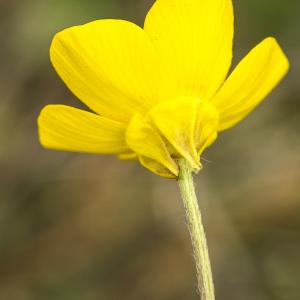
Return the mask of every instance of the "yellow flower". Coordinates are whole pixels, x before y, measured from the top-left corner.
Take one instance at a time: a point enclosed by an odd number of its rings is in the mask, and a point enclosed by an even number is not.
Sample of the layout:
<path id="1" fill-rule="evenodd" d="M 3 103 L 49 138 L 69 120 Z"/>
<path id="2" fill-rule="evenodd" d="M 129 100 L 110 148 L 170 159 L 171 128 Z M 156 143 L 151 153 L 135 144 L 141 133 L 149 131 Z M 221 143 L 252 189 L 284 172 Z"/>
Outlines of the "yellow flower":
<path id="1" fill-rule="evenodd" d="M 233 9 L 231 0 L 157 0 L 147 15 L 143 29 L 128 21 L 107 19 L 65 29 L 54 37 L 50 51 L 51 61 L 59 75 L 72 92 L 95 113 L 61 105 L 48 105 L 42 111 L 38 120 L 40 141 L 43 146 L 52 149 L 107 154 L 115 154 L 122 159 L 138 159 L 142 165 L 159 175 L 175 179 L 178 175 L 178 158 L 185 158 L 193 170 L 197 171 L 201 169 L 200 157 L 203 151 L 215 141 L 218 133 L 235 125 L 257 106 L 277 84 L 287 72 L 289 64 L 287 59 L 274 38 L 267 38 L 250 51 L 227 78 L 232 59 L 233 25 Z"/>

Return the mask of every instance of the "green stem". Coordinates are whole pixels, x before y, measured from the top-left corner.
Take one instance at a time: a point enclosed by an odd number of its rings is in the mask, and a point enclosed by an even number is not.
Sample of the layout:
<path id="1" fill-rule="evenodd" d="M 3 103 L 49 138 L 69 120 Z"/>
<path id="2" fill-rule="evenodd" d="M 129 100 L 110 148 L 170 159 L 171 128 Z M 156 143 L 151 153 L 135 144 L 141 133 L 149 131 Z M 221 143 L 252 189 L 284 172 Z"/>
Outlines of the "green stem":
<path id="1" fill-rule="evenodd" d="M 192 174 L 192 171 L 188 163 L 185 159 L 182 159 L 178 162 L 180 170 L 178 182 L 186 214 L 186 217 L 191 238 L 196 266 L 198 284 L 198 288 L 201 296 L 201 300 L 215 300 L 214 292 L 214 288 L 211 268 L 207 244 L 202 219 L 195 192 Z"/>

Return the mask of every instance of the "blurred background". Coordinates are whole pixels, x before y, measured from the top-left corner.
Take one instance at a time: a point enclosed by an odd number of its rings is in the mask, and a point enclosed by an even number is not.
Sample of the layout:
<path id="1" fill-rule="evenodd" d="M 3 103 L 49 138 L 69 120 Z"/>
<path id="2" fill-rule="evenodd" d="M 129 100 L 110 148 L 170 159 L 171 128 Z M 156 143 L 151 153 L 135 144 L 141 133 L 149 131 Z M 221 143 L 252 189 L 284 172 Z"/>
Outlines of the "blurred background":
<path id="1" fill-rule="evenodd" d="M 42 149 L 37 140 L 36 119 L 42 107 L 49 103 L 62 103 L 80 107 L 79 102 L 67 89 L 49 64 L 48 51 L 52 36 L 63 28 L 101 18 L 119 18 L 131 20 L 141 24 L 153 0 L 0 0 L 0 299 L 17 300 L 119 300 L 194 300 L 198 299 L 191 247 L 176 182 L 157 177 L 134 162 L 121 162 L 114 157 L 56 152 Z M 235 0 L 236 21 L 235 50 L 234 64 L 263 38 L 272 34 L 279 40 L 291 61 L 291 70 L 282 83 L 252 115 L 233 129 L 220 135 L 218 141 L 204 153 L 204 170 L 195 178 L 207 233 L 215 279 L 217 299 L 227 300 L 300 300 L 300 294 L 300 118 L 300 33 L 300 0 Z"/>

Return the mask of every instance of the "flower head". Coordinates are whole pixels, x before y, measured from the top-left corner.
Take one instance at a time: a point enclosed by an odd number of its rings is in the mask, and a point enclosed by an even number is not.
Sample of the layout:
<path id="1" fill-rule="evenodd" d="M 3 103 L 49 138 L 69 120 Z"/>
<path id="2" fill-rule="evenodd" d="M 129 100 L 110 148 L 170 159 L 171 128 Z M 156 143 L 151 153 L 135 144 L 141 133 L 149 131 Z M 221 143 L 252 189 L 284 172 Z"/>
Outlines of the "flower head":
<path id="1" fill-rule="evenodd" d="M 40 141 L 43 146 L 52 149 L 117 155 L 122 159 L 138 159 L 142 165 L 161 176 L 174 178 L 178 176 L 178 159 L 185 158 L 196 172 L 201 169 L 200 157 L 203 151 L 215 141 L 219 132 L 234 126 L 254 109 L 278 83 L 287 72 L 289 64 L 287 59 L 274 38 L 267 38 L 250 51 L 227 78 L 232 59 L 233 27 L 233 9 L 231 0 L 157 0 L 147 15 L 143 29 L 128 21 L 107 19 L 95 21 L 81 26 L 71 27 L 60 32 L 54 37 L 50 51 L 51 61 L 59 75 L 69 88 L 93 113 L 62 105 L 48 105 L 42 111 L 38 120 Z"/>

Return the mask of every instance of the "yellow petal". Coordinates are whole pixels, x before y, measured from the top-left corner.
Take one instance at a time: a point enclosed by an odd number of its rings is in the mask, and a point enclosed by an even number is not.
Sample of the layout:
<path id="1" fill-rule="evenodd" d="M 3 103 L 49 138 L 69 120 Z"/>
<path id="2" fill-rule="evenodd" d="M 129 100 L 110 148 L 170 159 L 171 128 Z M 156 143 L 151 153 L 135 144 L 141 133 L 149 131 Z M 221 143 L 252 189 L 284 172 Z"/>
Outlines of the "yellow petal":
<path id="1" fill-rule="evenodd" d="M 178 175 L 178 168 L 176 163 L 171 157 L 167 148 L 163 140 L 159 134 L 154 127 L 150 124 L 140 115 L 136 114 L 130 122 L 126 132 L 126 140 L 129 147 L 140 156 L 148 157 L 148 161 L 155 161 L 161 165 L 172 173 L 176 176 Z"/>
<path id="2" fill-rule="evenodd" d="M 106 154 L 116 154 L 129 151 L 125 141 L 125 125 L 121 123 L 78 109 L 62 105 L 48 105 L 42 110 L 38 119 L 39 135 L 41 144 L 45 147 L 51 149 Z"/>
<path id="3" fill-rule="evenodd" d="M 219 131 L 227 129 L 233 126 L 245 117 L 268 95 L 288 71 L 289 65 L 287 58 L 274 38 L 267 38 L 254 48 L 238 65 L 226 81 L 216 96 L 211 101 L 215 104 L 220 115 L 220 120 Z"/>
<path id="4" fill-rule="evenodd" d="M 155 104 L 163 94 L 160 87 L 163 83 L 161 72 L 155 50 L 148 35 L 138 26 L 130 22 L 119 20 L 98 20 L 85 25 L 72 27 L 64 30 L 56 35 L 51 45 L 50 54 L 52 63 L 60 76 L 73 93 L 94 111 L 101 115 L 120 121 L 128 121 L 135 112 L 143 113 Z"/>
<path id="5" fill-rule="evenodd" d="M 169 84 L 173 89 L 173 94 L 169 98 L 181 96 L 198 96 L 202 99 L 208 99 L 216 92 L 225 79 L 231 63 L 232 55 L 233 25 L 233 9 L 231 0 L 157 0 L 147 15 L 144 27 L 145 31 L 149 34 L 152 40 L 162 57 L 165 64 L 165 71 L 168 75 L 169 79 Z"/>
<path id="6" fill-rule="evenodd" d="M 195 131 L 194 136 L 195 144 L 199 157 L 203 151 L 207 148 L 216 140 L 219 121 L 219 116 L 215 106 L 208 102 L 205 101 L 200 103 L 198 110 Z"/>
<path id="7" fill-rule="evenodd" d="M 194 140 L 194 136 L 197 114 L 197 102 L 195 98 L 186 97 L 182 97 L 160 103 L 149 112 L 148 116 L 160 132 L 177 151 L 177 152 L 189 162 L 192 168 L 198 170 L 201 168 L 198 155 Z"/>

